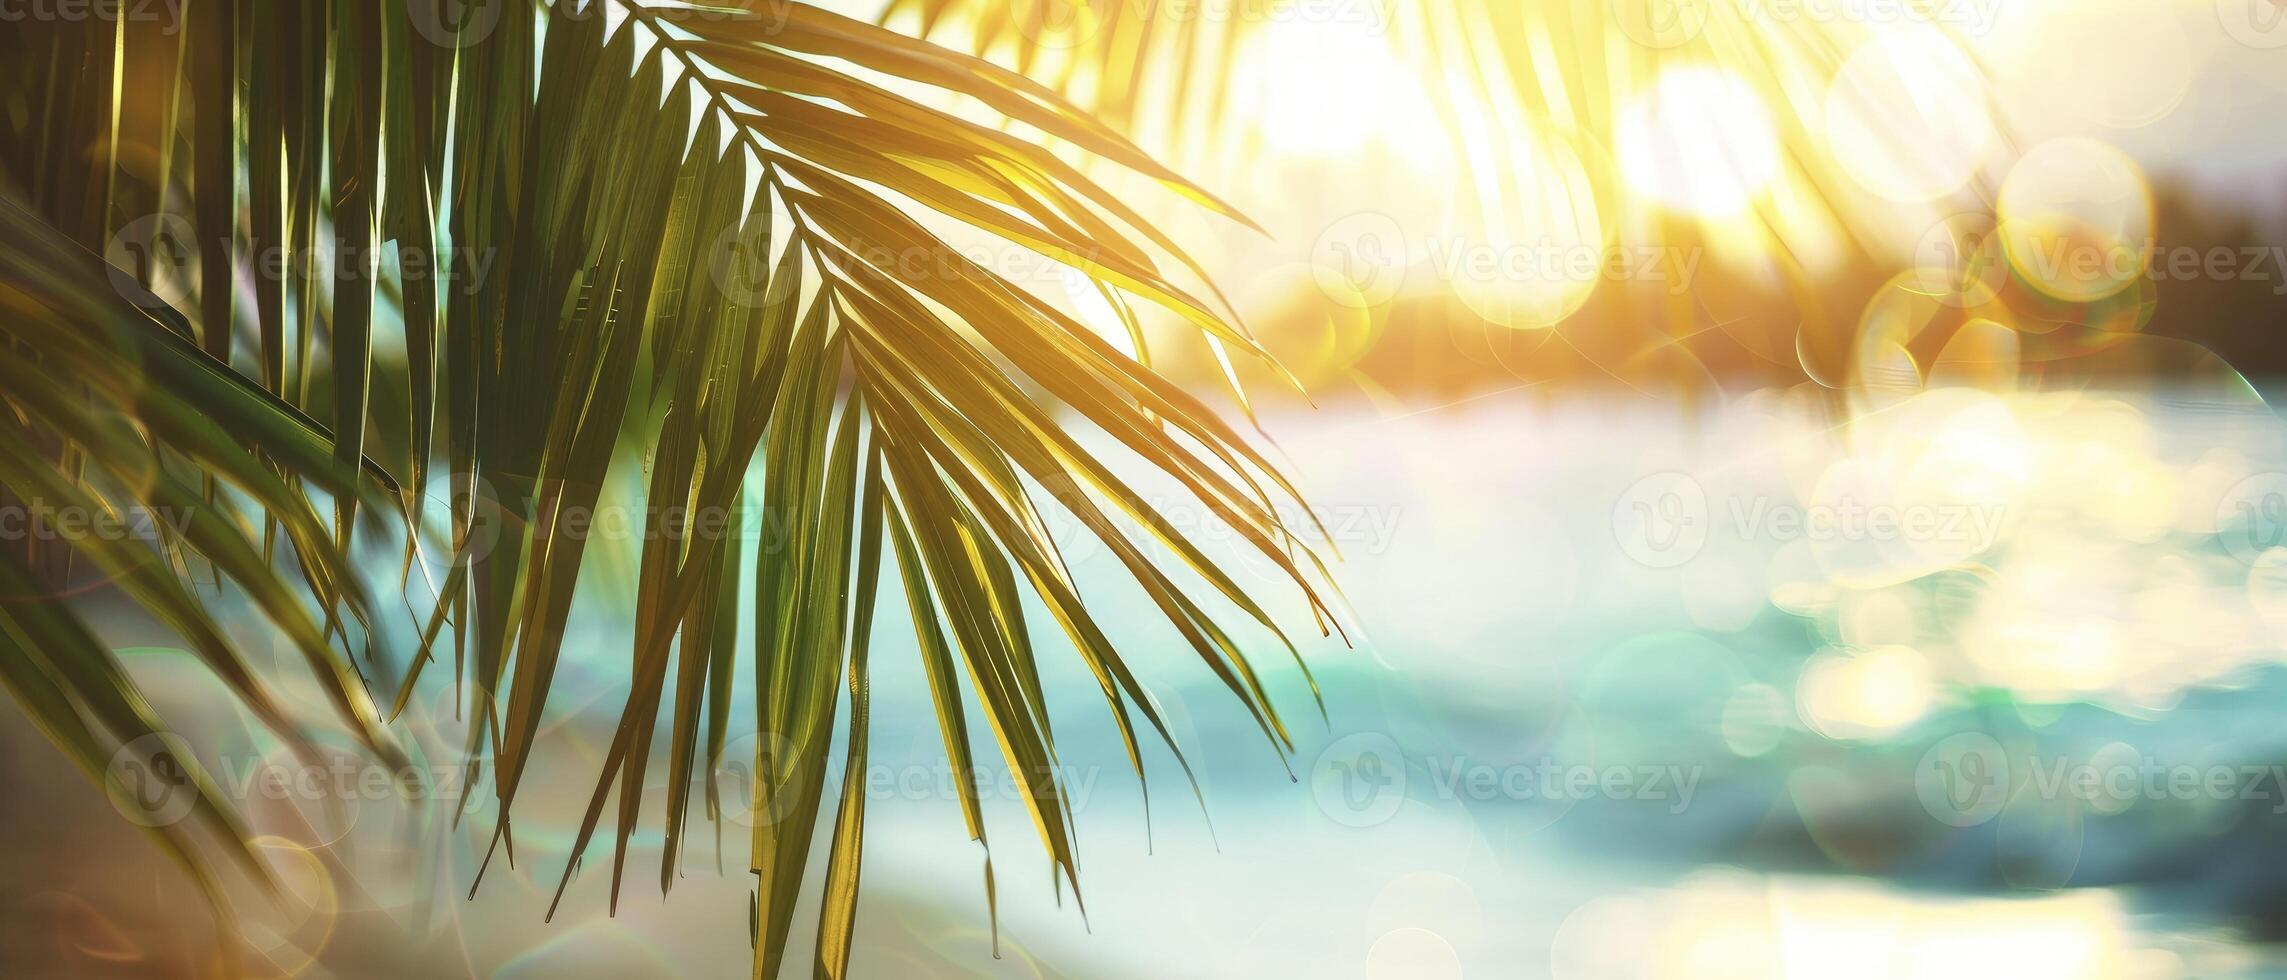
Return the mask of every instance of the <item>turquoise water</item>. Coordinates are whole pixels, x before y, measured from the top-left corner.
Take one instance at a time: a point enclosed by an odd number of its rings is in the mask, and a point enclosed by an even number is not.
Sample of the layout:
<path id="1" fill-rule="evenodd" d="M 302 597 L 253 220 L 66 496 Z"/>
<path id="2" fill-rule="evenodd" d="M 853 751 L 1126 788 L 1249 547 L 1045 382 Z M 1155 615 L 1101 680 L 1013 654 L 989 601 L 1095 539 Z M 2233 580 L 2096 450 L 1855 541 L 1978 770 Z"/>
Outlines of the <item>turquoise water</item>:
<path id="1" fill-rule="evenodd" d="M 1692 411 L 1630 399 L 1526 391 L 1395 412 L 1337 409 L 1265 419 L 1341 549 L 1351 645 L 1315 635 L 1303 606 L 1248 566 L 1211 522 L 1193 529 L 1292 629 L 1325 694 L 1324 718 L 1275 641 L 1240 629 L 1296 740 L 1283 758 L 1103 554 L 1076 542 L 1066 554 L 1090 602 L 1156 695 L 1200 782 L 1196 800 L 1166 749 L 1146 746 L 1150 812 L 1091 677 L 1035 609 L 1067 797 L 1075 810 L 1083 899 L 1060 887 L 987 742 L 979 742 L 1000 921 L 996 960 L 979 845 L 967 840 L 895 583 L 879 607 L 859 976 L 1183 976 L 2258 975 L 2281 963 L 2266 941 L 2287 923 L 2274 868 L 2287 840 L 2287 679 L 2278 668 L 2282 627 L 2278 423 L 2260 403 L 2222 396 L 1942 395 L 1880 409 L 1902 423 L 1837 429 L 1832 418 L 1775 394 Z M 658 897 L 656 821 L 633 841 L 619 915 L 606 916 L 608 846 L 593 849 L 553 925 L 541 921 L 621 697 L 623 615 L 602 601 L 582 612 L 539 762 L 519 802 L 517 865 L 495 864 L 474 901 L 463 898 L 491 828 L 485 804 L 456 832 L 431 809 L 356 802 L 345 815 L 248 798 L 295 898 L 249 930 L 280 964 L 348 975 L 376 965 L 501 976 L 740 975 L 747 961 L 743 827 L 727 827 L 723 874 L 703 825 L 670 898 Z M 134 936 L 152 891 L 184 888 L 81 784 L 57 771 L 53 809 L 89 820 L 8 823 L 33 843 L 12 873 L 41 895 L 81 896 Z M 131 656 L 166 711 L 210 718 L 200 752 L 226 756 L 248 737 L 179 654 Z M 445 775 L 461 735 L 443 676 L 431 676 L 404 727 Z M 11 764 L 40 773 L 56 764 L 25 748 Z M 163 645 L 122 623 L 121 646 Z M 1183 522 L 1173 489 L 1146 485 Z M 665 798 L 655 765 L 646 807 Z"/>
<path id="2" fill-rule="evenodd" d="M 1787 470 L 1864 464 L 1978 473 L 1972 458 L 1854 436 L 1831 445 L 1780 399 L 1698 413 L 1613 399 L 1507 395 L 1402 416 L 1334 412 L 1269 420 L 1341 550 L 1355 648 L 1309 636 L 1299 602 L 1287 604 L 1327 700 L 1323 722 L 1282 651 L 1258 636 L 1258 660 L 1297 734 L 1285 763 L 1100 555 L 1073 551 L 1096 614 L 1131 627 L 1122 637 L 1200 775 L 1204 813 L 1165 752 L 1148 753 L 1152 822 L 1091 681 L 1071 657 L 1044 656 L 1079 839 L 1085 916 L 1057 888 L 1018 803 L 986 793 L 1000 914 L 1001 959 L 991 957 L 978 846 L 965 839 L 903 623 L 882 626 L 860 972 L 932 970 L 1018 976 L 1319 975 L 1338 977 L 1796 975 L 2223 975 L 2266 972 L 2278 893 L 2268 876 L 2287 800 L 2270 767 L 2287 756 L 2266 563 L 2237 558 L 2266 528 L 2213 520 L 2277 455 L 2276 424 L 2258 403 L 2135 397 L 2006 403 L 2017 433 L 1998 458 L 2031 461 L 1970 556 L 1937 530 L 1899 554 L 1866 558 L 1852 533 L 1790 529 L 1770 513 L 1813 508 L 1832 485 L 1796 496 Z M 1646 477 L 1682 471 L 1703 487 L 1707 537 L 1688 558 L 1645 549 L 1632 506 Z M 2097 470 L 2171 473 L 2161 493 L 2185 516 L 2117 512 L 2107 495 L 2056 490 Z M 1996 610 L 2033 617 L 2029 635 L 2073 635 L 2071 623 L 2107 620 L 2118 643 L 2058 653 L 1990 621 Z M 1990 739 L 2017 776 L 1948 799 L 1948 776 L 1985 757 L 1964 736 Z M 2024 600 L 2015 583 L 2062 561 L 2082 576 L 2054 580 L 2056 604 Z M 690 953 L 649 917 L 612 926 L 633 942 Z M 1899 409 L 1968 419 L 1970 432 L 1991 432 L 1990 403 Z M 2092 773 L 2128 772 L 2113 789 L 2073 790 L 2071 769 L 2093 763 Z M 2171 792 L 2168 779 L 2222 770 L 2226 791 Z M 1741 505 L 1725 503 L 1732 484 L 1760 488 Z M 1982 586 L 1959 581 L 1961 564 L 1984 568 Z"/>

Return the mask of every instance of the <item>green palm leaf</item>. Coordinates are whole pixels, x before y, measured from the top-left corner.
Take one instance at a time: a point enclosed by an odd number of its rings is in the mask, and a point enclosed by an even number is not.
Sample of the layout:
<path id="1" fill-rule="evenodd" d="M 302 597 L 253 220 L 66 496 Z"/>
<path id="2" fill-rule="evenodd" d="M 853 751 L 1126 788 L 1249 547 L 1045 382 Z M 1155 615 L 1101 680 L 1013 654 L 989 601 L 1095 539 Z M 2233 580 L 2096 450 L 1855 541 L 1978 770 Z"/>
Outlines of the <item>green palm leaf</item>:
<path id="1" fill-rule="evenodd" d="M 885 547 L 906 585 L 949 755 L 966 768 L 965 686 L 1018 779 L 1041 841 L 1076 888 L 1070 822 L 1020 591 L 1033 590 L 1090 667 L 1142 773 L 1133 712 L 1173 747 L 1165 722 L 1079 596 L 1039 496 L 1101 538 L 1276 747 L 1292 747 L 1266 688 L 1233 639 L 1114 520 L 1132 521 L 1250 618 L 1275 631 L 1273 618 L 1058 420 L 1065 410 L 1183 485 L 1303 590 L 1324 624 L 1323 568 L 1273 507 L 1285 478 L 1210 410 L 1016 282 L 968 259 L 918 219 L 925 211 L 1080 270 L 1104 289 L 1169 308 L 1217 342 L 1262 357 L 1186 255 L 1047 145 L 1065 144 L 1235 219 L 1239 215 L 1043 85 L 987 63 L 800 4 L 371 0 L 190 0 L 180 37 L 135 22 L 30 25 L 0 41 L 12 114 L 1 169 L 0 379 L 0 502 L 186 514 L 156 543 L 75 539 L 0 556 L 0 592 L 60 597 L 83 561 L 183 637 L 281 738 L 303 737 L 224 637 L 195 571 L 226 579 L 297 646 L 373 753 L 394 753 L 369 688 L 404 703 L 447 645 L 470 702 L 469 759 L 486 760 L 500 814 L 494 848 L 512 848 L 514 802 L 532 762 L 589 544 L 566 521 L 597 506 L 615 460 L 642 451 L 648 526 L 637 555 L 627 698 L 563 878 L 602 832 L 612 838 L 615 905 L 630 837 L 645 818 L 664 821 L 663 892 L 677 871 L 696 779 L 712 819 L 741 639 L 751 640 L 759 729 L 790 747 L 759 759 L 754 841 L 758 976 L 777 974 L 839 731 L 855 774 L 866 757 L 868 638 Z M 0 678 L 68 753 L 90 770 L 163 727 L 69 601 L 0 603 Z M 846 972 L 863 844 L 863 794 L 844 784 L 834 821 L 816 970 Z M 409 650 L 388 649 L 370 596 L 387 573 L 406 580 L 423 554 L 448 564 Z M 661 730 L 670 768 L 665 813 L 643 813 L 644 773 Z M 989 107 L 1009 128 L 981 126 L 930 106 L 955 95 Z M 243 841 L 226 802 L 200 793 L 203 831 Z M 205 881 L 185 829 L 164 836 Z M 370 554 L 388 541 L 404 553 L 384 572 Z M 984 841 L 976 799 L 962 800 L 972 836 Z M 673 516 L 727 514 L 728 530 Z M 751 587 L 755 630 L 737 628 Z M 368 679 L 361 663 L 404 665 Z"/>

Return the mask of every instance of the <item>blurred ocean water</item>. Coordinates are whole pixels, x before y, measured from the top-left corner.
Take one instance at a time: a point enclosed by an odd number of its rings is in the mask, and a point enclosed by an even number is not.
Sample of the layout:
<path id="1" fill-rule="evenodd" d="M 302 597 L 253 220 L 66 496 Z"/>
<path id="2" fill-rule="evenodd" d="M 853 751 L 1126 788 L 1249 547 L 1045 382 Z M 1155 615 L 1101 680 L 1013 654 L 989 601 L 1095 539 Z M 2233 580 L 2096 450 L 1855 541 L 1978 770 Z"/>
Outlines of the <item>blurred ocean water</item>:
<path id="1" fill-rule="evenodd" d="M 1283 618 L 1324 693 L 1324 718 L 1287 653 L 1268 635 L 1240 629 L 1295 738 L 1283 757 L 1101 552 L 1075 539 L 1065 557 L 1158 698 L 1199 781 L 1197 800 L 1167 750 L 1147 744 L 1148 795 L 1131 770 L 1093 680 L 1036 609 L 1064 783 L 1080 839 L 1081 891 L 1058 887 L 1006 770 L 984 742 L 978 754 L 999 913 L 998 955 L 984 895 L 985 851 L 969 840 L 894 582 L 876 633 L 868 844 L 856 966 L 862 976 L 1276 976 L 2263 975 L 2284 961 L 2267 943 L 2287 928 L 2287 893 L 2271 870 L 2287 850 L 2287 693 L 2279 631 L 2287 612 L 2287 461 L 2278 420 L 2248 393 L 1925 393 L 1849 423 L 1789 394 L 1753 395 L 1712 410 L 1524 390 L 1393 415 L 1341 409 L 1265 419 L 1338 548 L 1351 646 L 1315 634 L 1302 607 L 1169 487 L 1145 487 Z M 496 861 L 475 900 L 464 897 L 492 828 L 481 791 L 457 831 L 443 820 L 461 801 L 357 802 L 346 815 L 248 794 L 290 888 L 286 912 L 252 912 L 253 935 L 281 964 L 312 975 L 353 975 L 375 963 L 498 976 L 741 975 L 747 966 L 744 826 L 726 825 L 722 858 L 702 824 L 671 897 L 657 897 L 657 824 L 634 839 L 618 917 L 606 917 L 608 844 L 592 848 L 553 925 L 541 921 L 621 696 L 620 614 L 597 602 L 550 710 L 549 751 L 520 802 L 515 866 Z M 7 831 L 34 842 L 9 870 L 27 895 L 130 936 L 171 909 L 146 897 L 172 874 L 16 724 L 7 732 L 11 767 L 54 776 L 53 813 L 14 808 Z M 154 648 L 130 658 L 176 712 L 219 702 L 182 656 Z M 453 774 L 463 725 L 439 681 L 410 722 L 428 763 Z M 218 715 L 201 753 L 258 752 L 241 719 Z M 736 802 L 741 772 L 718 774 Z"/>
<path id="2" fill-rule="evenodd" d="M 1275 420 L 1307 492 L 1347 559 L 1337 572 L 1356 607 L 1359 645 L 1305 644 L 1328 701 L 1321 725 L 1277 649 L 1262 650 L 1300 732 L 1291 784 L 1245 719 L 1172 654 L 1159 677 L 1200 773 L 1216 836 L 1210 845 L 1179 782 L 1155 772 L 1153 854 L 1108 725 L 1058 737 L 1066 759 L 1105 762 L 1081 818 L 1089 918 L 1054 907 L 1044 871 L 1002 887 L 1003 929 L 1059 971 L 1333 976 L 2224 975 L 2272 972 L 2282 892 L 2271 872 L 2287 826 L 2287 736 L 2276 589 L 2282 507 L 2280 423 L 2246 391 L 2161 393 L 1934 393 L 1886 409 L 1895 419 L 1849 424 L 1786 395 L 1748 397 L 1712 413 L 1519 393 L 1398 417 Z M 975 863 L 949 818 L 912 810 L 914 857 L 957 885 Z M 938 752 L 915 715 L 916 759 Z"/>

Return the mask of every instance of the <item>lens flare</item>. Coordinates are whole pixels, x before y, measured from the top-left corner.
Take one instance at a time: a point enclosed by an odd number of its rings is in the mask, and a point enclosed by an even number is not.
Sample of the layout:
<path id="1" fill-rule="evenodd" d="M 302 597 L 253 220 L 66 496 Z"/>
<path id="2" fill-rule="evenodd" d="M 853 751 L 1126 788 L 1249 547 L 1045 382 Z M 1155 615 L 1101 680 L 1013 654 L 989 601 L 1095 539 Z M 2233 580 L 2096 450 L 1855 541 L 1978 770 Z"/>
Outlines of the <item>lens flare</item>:
<path id="1" fill-rule="evenodd" d="M 2153 233 L 2153 202 L 2140 168 L 2120 150 L 2092 139 L 2073 137 L 2050 140 L 2030 150 L 2011 170 L 2001 192 L 1998 210 L 2002 244 L 2013 268 L 2025 282 L 2049 296 L 2072 302 L 2094 302 L 2120 293 L 2144 277 Z"/>

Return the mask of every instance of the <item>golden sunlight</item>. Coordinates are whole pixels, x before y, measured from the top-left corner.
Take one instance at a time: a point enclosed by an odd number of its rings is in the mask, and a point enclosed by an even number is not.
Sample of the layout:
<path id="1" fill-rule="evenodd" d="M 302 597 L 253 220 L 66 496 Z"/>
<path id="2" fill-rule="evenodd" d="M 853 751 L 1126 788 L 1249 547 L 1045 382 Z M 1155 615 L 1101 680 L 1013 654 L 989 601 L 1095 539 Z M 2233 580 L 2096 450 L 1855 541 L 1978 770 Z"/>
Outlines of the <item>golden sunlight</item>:
<path id="1" fill-rule="evenodd" d="M 1710 218 L 1742 215 L 1781 173 L 1781 146 L 1768 109 L 1759 93 L 1739 76 L 1719 69 L 1693 67 L 1670 69 L 1662 73 L 1650 89 L 1632 96 L 1617 123 L 1616 142 L 1623 173 L 1632 189 L 1665 206 Z"/>
<path id="2" fill-rule="evenodd" d="M 2287 642 L 2287 224 L 2287 0 L 0 0 L 0 789 L 37 804 L 0 806 L 0 977 L 1329 977 L 1343 980 L 2287 977 Z"/>
<path id="3" fill-rule="evenodd" d="M 1253 36 L 1234 67 L 1234 90 L 1242 96 L 1233 109 L 1267 140 L 1271 150 L 1300 155 L 1339 156 L 1355 152 L 1370 141 L 1391 138 L 1420 120 L 1428 108 L 1413 75 L 1403 64 L 1376 20 L 1359 17 L 1306 18 L 1292 17 L 1273 20 Z"/>

